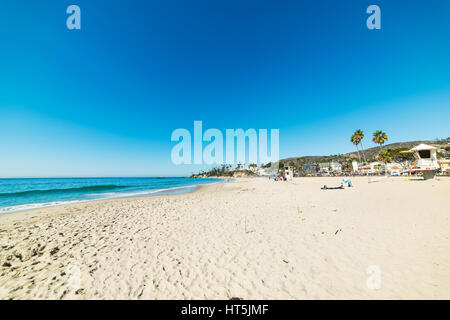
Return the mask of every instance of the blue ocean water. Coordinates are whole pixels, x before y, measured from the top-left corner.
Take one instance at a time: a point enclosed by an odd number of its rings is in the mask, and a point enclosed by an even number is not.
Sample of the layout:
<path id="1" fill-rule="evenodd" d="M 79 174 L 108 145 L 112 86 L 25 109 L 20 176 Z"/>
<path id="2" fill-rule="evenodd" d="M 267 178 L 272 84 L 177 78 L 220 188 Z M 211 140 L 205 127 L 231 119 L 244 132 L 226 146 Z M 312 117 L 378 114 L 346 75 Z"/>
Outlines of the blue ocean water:
<path id="1" fill-rule="evenodd" d="M 14 178 L 0 179 L 0 214 L 36 208 L 83 201 L 124 197 L 143 196 L 184 193 L 194 191 L 199 185 L 220 182 L 220 179 L 207 179 L 177 178 L 167 177 L 165 178 Z"/>

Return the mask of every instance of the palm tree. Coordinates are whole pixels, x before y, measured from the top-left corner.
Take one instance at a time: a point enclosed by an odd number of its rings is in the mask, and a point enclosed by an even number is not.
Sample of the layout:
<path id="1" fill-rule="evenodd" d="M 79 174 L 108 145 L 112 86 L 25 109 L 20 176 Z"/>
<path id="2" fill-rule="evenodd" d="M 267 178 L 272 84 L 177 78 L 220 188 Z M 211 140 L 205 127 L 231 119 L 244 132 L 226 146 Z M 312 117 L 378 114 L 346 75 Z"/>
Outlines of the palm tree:
<path id="1" fill-rule="evenodd" d="M 377 144 L 378 144 L 382 147 L 383 144 L 387 141 L 388 141 L 388 137 L 387 137 L 386 133 L 380 130 L 377 130 L 373 135 L 372 141 Z"/>
<path id="2" fill-rule="evenodd" d="M 384 162 L 384 163 L 391 162 L 392 160 L 392 156 L 391 152 L 387 151 L 382 151 L 378 156 L 378 160 Z"/>
<path id="3" fill-rule="evenodd" d="M 358 146 L 360 142 L 360 136 L 356 132 L 360 130 L 356 130 L 352 135 L 350 139 L 350 143 L 351 141 L 356 147 L 359 160 L 360 163 L 361 161 L 361 157 L 359 151 Z"/>
<path id="4" fill-rule="evenodd" d="M 377 130 L 373 135 L 372 141 L 375 143 L 380 145 L 382 151 L 382 146 L 388 139 L 387 134 L 384 132 L 380 130 Z M 387 174 L 386 165 L 386 161 L 385 164 L 385 174 Z M 380 153 L 381 155 L 381 152 Z"/>
<path id="5" fill-rule="evenodd" d="M 359 142 L 361 146 L 361 152 L 363 156 L 365 162 L 367 163 L 367 160 L 364 153 L 364 149 L 362 143 L 362 141 L 364 137 L 364 132 L 361 130 L 359 129 L 355 131 L 355 133 L 358 137 L 359 135 Z"/>

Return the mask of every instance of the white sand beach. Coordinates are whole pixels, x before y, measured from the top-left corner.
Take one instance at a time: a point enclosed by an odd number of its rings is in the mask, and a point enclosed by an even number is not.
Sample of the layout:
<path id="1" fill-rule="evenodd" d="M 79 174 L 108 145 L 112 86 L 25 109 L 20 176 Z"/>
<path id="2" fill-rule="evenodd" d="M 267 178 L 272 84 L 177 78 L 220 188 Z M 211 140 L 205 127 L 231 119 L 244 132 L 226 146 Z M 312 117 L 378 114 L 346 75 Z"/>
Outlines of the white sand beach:
<path id="1" fill-rule="evenodd" d="M 234 297 L 254 299 L 450 299 L 450 179 L 444 177 L 428 181 L 409 181 L 405 178 L 378 178 L 378 182 L 368 183 L 368 177 L 352 178 L 354 186 L 351 190 L 320 190 L 323 185 L 339 185 L 340 178 L 297 178 L 290 182 L 275 182 L 265 178 L 243 179 L 230 183 L 205 186 L 192 194 L 98 201 L 28 211 L 0 216 L 0 299 L 228 299 Z M 375 287 L 368 285 L 373 279 L 368 271 L 378 270 Z"/>

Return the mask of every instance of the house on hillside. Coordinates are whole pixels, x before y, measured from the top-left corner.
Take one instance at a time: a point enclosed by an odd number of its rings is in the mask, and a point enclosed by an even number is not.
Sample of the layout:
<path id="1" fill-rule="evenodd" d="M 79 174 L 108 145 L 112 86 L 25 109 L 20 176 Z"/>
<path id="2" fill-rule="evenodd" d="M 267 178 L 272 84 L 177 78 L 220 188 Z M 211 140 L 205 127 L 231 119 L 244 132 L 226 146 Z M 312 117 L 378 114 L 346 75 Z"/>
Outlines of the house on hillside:
<path id="1" fill-rule="evenodd" d="M 397 172 L 401 173 L 403 171 L 403 167 L 402 164 L 393 162 L 395 163 L 387 163 L 386 165 L 386 169 L 389 174 L 391 174 L 393 172 Z"/>
<path id="2" fill-rule="evenodd" d="M 317 170 L 317 164 L 303 164 L 301 170 L 302 174 L 305 175 L 316 175 L 318 173 Z"/>
<path id="3" fill-rule="evenodd" d="M 359 171 L 361 174 L 368 175 L 377 174 L 384 170 L 384 163 L 380 162 L 373 162 L 366 165 L 361 166 L 359 167 Z"/>
<path id="4" fill-rule="evenodd" d="M 342 171 L 342 165 L 339 163 L 335 161 L 333 161 L 331 162 L 319 163 L 319 172 L 322 173 L 330 174 L 333 173 L 341 173 Z"/>
<path id="5" fill-rule="evenodd" d="M 324 163 L 319 163 L 319 172 L 322 173 L 330 173 L 331 169 L 328 162 Z"/>
<path id="6" fill-rule="evenodd" d="M 444 174 L 450 174 L 450 159 L 448 158 L 444 159 L 441 159 L 438 161 L 441 169 L 441 172 Z"/>
<path id="7" fill-rule="evenodd" d="M 330 162 L 330 166 L 333 172 L 336 173 L 341 173 L 342 171 L 342 164 L 338 162 L 332 161 L 334 162 Z"/>

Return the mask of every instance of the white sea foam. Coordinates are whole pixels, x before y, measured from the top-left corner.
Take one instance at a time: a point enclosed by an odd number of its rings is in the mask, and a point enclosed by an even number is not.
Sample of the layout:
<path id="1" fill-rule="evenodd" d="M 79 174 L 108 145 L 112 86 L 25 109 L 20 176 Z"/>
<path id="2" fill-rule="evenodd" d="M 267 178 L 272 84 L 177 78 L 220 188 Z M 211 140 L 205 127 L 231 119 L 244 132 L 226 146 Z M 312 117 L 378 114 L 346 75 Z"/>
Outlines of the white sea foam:
<path id="1" fill-rule="evenodd" d="M 88 201 L 86 200 L 73 200 L 71 201 L 60 201 L 44 203 L 36 203 L 19 205 L 15 206 L 11 206 L 0 208 L 0 215 L 10 213 L 28 210 L 36 209 L 55 206 L 68 204 L 84 202 Z"/>
<path id="2" fill-rule="evenodd" d="M 0 208 L 0 214 L 4 214 L 35 209 L 43 208 L 61 205 L 100 200 L 120 198 L 138 197 L 156 195 L 173 194 L 182 193 L 186 193 L 191 192 L 198 188 L 199 185 L 190 185 L 186 186 L 173 187 L 162 189 L 147 190 L 132 192 L 121 192 L 99 193 L 89 194 L 86 196 L 91 196 L 91 199 L 78 200 L 66 201 L 59 201 L 44 203 L 36 203 L 19 205 L 15 206 L 11 206 Z"/>
<path id="3" fill-rule="evenodd" d="M 206 184 L 195 184 L 193 185 L 189 185 L 158 189 L 124 192 L 93 193 L 85 195 L 91 198 L 85 199 L 62 201 L 58 201 L 43 203 L 35 203 L 12 206 L 4 207 L 0 207 L 0 215 L 5 214 L 22 211 L 56 206 L 90 201 L 111 199 L 120 198 L 140 197 L 149 196 L 164 195 L 186 193 L 193 192 L 200 186 Z M 222 179 L 216 182 L 205 183 L 207 184 L 213 184 L 233 181 L 231 179 Z"/>
<path id="4" fill-rule="evenodd" d="M 198 188 L 199 185 L 190 185 L 186 186 L 174 187 L 169 188 L 149 190 L 130 192 L 117 192 L 103 193 L 87 194 L 90 196 L 99 197 L 96 199 L 126 198 L 129 197 L 135 197 L 151 195 L 164 194 L 171 194 L 182 193 L 186 192 L 193 191 Z"/>

